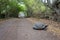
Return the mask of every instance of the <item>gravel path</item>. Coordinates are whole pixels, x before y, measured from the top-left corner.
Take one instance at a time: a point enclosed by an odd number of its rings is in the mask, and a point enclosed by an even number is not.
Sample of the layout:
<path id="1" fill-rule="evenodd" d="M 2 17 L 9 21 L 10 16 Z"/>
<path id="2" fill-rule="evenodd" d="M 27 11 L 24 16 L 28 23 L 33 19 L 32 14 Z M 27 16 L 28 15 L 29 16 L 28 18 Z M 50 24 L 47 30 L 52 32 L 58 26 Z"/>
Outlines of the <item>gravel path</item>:
<path id="1" fill-rule="evenodd" d="M 0 23 L 0 40 L 60 40 L 60 39 L 58 39 L 56 35 L 54 35 L 51 33 L 46 31 L 40 30 L 34 30 L 32 29 L 33 23 L 26 19 L 22 19 L 15 18 L 11 19 L 10 19 L 4 22 Z"/>

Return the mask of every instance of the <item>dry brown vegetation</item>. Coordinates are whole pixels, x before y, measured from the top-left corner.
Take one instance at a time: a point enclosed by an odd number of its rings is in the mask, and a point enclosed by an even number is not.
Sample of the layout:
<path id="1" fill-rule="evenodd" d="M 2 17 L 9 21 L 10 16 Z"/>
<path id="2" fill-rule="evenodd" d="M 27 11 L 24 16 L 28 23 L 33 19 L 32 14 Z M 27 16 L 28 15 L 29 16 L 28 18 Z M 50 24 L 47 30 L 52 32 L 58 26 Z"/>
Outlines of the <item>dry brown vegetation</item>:
<path id="1" fill-rule="evenodd" d="M 52 21 L 53 20 L 42 19 L 30 18 L 27 19 L 29 20 L 33 23 L 38 22 L 42 22 L 48 24 L 48 29 L 47 30 L 48 32 L 52 32 L 53 34 L 58 36 L 59 38 L 60 34 L 60 23 Z"/>

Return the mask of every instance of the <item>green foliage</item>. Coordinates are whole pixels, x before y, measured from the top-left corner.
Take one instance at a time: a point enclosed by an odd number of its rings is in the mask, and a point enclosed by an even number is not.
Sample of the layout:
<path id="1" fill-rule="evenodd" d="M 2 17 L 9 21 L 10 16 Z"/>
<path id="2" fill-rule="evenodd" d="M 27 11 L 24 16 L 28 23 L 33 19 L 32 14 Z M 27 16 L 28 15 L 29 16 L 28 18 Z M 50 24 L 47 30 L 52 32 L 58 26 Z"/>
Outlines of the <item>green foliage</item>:
<path id="1" fill-rule="evenodd" d="M 22 4 L 18 3 L 18 7 L 17 5 L 19 11 L 24 11 L 28 9 L 26 7 L 25 4 Z"/>
<path id="2" fill-rule="evenodd" d="M 44 5 L 42 6 L 41 6 L 40 10 L 41 8 L 41 12 L 45 12 L 46 8 Z"/>
<path id="3" fill-rule="evenodd" d="M 11 13 L 18 12 L 16 11 L 17 9 L 17 0 L 0 0 L 0 15 L 5 15 L 5 17 L 9 16 Z"/>
<path id="4" fill-rule="evenodd" d="M 45 12 L 46 8 L 44 4 L 38 0 L 24 0 L 25 4 L 32 9 L 30 10 L 33 10 L 33 13 L 38 13 L 40 11 L 41 12 Z"/>
<path id="5" fill-rule="evenodd" d="M 0 0 L 0 15 L 1 15 L 0 17 L 4 15 L 5 17 L 9 17 L 9 16 L 18 16 L 18 14 L 20 11 L 25 11 L 26 10 L 26 6 L 23 4 L 18 5 L 19 2 L 18 2 L 18 0 Z M 20 0 L 19 0 L 20 1 Z M 22 6 L 23 5 L 23 6 Z"/>
<path id="6" fill-rule="evenodd" d="M 30 15 L 32 12 L 33 15 L 37 14 L 41 14 L 42 13 L 43 14 L 46 10 L 46 8 L 44 4 L 39 0 L 24 0 L 24 2 L 27 6 L 27 7 L 30 12 L 29 11 Z M 29 8 L 30 8 L 30 9 L 29 10 Z"/>

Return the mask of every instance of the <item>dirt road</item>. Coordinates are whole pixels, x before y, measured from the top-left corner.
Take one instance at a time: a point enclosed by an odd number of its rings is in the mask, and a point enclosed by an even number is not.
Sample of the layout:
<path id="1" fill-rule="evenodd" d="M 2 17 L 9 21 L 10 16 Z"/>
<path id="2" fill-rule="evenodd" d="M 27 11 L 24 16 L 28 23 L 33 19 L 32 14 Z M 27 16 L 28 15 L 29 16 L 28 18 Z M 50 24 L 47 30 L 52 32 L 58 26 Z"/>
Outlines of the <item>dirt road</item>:
<path id="1" fill-rule="evenodd" d="M 56 37 L 58 36 L 51 34 L 53 33 L 42 30 L 34 30 L 32 29 L 33 23 L 30 21 L 26 19 L 22 19 L 14 18 L 12 19 L 11 19 L 4 21 L 0 23 L 0 40 L 60 40 L 59 38 Z"/>

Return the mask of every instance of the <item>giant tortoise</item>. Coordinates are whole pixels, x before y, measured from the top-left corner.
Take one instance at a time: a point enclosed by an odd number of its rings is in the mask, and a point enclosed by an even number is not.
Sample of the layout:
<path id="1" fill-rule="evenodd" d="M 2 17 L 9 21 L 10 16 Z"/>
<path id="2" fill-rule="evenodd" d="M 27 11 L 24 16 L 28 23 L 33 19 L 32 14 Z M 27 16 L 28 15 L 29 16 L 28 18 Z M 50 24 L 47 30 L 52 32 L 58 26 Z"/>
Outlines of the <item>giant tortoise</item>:
<path id="1" fill-rule="evenodd" d="M 40 22 L 38 22 L 34 24 L 33 29 L 38 30 L 42 30 L 46 29 L 46 28 L 48 25 L 44 23 Z"/>

